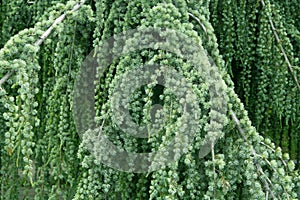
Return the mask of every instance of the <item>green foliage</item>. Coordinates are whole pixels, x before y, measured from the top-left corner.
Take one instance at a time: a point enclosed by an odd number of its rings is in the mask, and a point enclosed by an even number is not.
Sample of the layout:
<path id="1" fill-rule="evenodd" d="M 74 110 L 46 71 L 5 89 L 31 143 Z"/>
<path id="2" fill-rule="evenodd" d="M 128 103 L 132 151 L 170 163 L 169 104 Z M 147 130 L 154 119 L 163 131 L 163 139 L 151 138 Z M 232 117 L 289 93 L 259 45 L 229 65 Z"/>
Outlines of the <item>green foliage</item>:
<path id="1" fill-rule="evenodd" d="M 299 165 L 300 157 L 300 95 L 295 80 L 300 80 L 299 71 L 300 35 L 299 0 L 285 1 L 262 1 L 212 0 L 208 1 L 182 0 L 149 1 L 145 0 L 108 0 L 88 1 L 82 5 L 80 1 L 1 1 L 0 24 L 1 29 L 0 44 L 0 78 L 10 73 L 9 79 L 0 83 L 0 199 L 187 199 L 299 199 L 300 187 Z M 88 129 L 81 139 L 74 123 L 73 102 L 74 83 L 84 59 L 93 48 L 98 63 L 105 63 L 107 54 L 99 55 L 102 42 L 114 35 L 133 29 L 141 30 L 146 27 L 167 28 L 179 31 L 196 41 L 209 55 L 210 78 L 206 78 L 183 58 L 165 50 L 157 49 L 140 49 L 113 60 L 103 75 L 95 80 L 95 119 L 91 119 L 116 146 L 137 153 L 156 151 L 168 145 L 178 132 L 191 130 L 187 125 L 191 120 L 180 115 L 184 112 L 180 107 L 181 99 L 176 98 L 170 88 L 160 87 L 154 81 L 143 86 L 130 97 L 130 117 L 138 124 L 148 125 L 151 121 L 151 107 L 156 104 L 162 105 L 162 110 L 154 114 L 158 116 L 167 113 L 163 128 L 154 135 L 150 130 L 147 139 L 133 138 L 115 124 L 112 106 L 114 89 L 120 80 L 131 71 L 144 64 L 168 65 L 190 81 L 197 99 L 189 99 L 200 108 L 196 133 L 191 145 L 182 149 L 180 145 L 186 138 L 179 138 L 172 152 L 179 159 L 156 171 L 145 173 L 132 173 L 115 170 L 99 162 L 87 146 L 95 144 Z M 228 113 L 222 113 L 210 103 L 210 90 L 224 89 L 228 97 Z M 174 36 L 170 35 L 169 45 L 177 45 L 180 49 L 180 41 Z M 207 143 L 209 154 L 204 157 L 199 156 L 199 152 Z M 112 52 L 119 52 L 118 39 L 110 47 Z M 223 81 L 217 82 L 213 65 L 218 69 Z M 163 157 L 155 156 L 153 166 L 163 163 Z M 216 143 L 208 143 L 207 135 L 220 138 Z M 135 46 L 129 39 L 125 44 L 124 51 Z M 132 88 L 136 83 L 125 76 Z M 173 83 L 180 90 L 180 81 Z M 218 127 L 224 125 L 223 130 L 213 131 Z M 114 98 L 120 101 L 124 98 L 120 95 Z M 117 120 L 124 121 L 124 116 L 118 116 Z M 144 41 L 146 45 L 151 39 L 146 37 Z M 180 151 L 184 151 L 184 156 L 178 157 Z M 51 34 L 43 38 L 50 28 Z M 72 9 L 80 4 L 79 10 Z M 187 53 L 193 50 L 186 47 Z M 290 61 L 293 73 L 289 68 Z M 37 43 L 41 38 L 43 43 Z"/>

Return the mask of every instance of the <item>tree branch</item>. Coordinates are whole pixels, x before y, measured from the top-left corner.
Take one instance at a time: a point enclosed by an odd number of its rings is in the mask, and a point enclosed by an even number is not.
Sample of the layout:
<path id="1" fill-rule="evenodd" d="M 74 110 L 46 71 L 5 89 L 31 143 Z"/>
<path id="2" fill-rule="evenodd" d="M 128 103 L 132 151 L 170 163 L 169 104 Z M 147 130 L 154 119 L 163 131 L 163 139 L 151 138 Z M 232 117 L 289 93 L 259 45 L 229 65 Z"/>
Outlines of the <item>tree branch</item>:
<path id="1" fill-rule="evenodd" d="M 54 28 L 65 19 L 66 15 L 66 13 L 63 14 L 55 20 L 53 24 L 46 30 L 34 44 L 34 46 L 40 46 L 44 41 L 51 33 Z M 5 76 L 1 78 L 0 83 L 0 87 L 1 89 L 1 85 L 14 73 L 13 69 L 12 71 L 8 72 Z M 82 0 L 81 2 L 76 4 L 71 11 L 71 12 L 75 12 L 76 11 L 84 4 L 86 0 Z"/>
<path id="2" fill-rule="evenodd" d="M 199 24 L 201 26 L 205 33 L 207 33 L 206 27 L 205 27 L 198 17 L 197 17 L 191 13 L 188 12 L 188 15 L 195 19 Z"/>
<path id="3" fill-rule="evenodd" d="M 3 78 L 2 76 L 2 79 L 0 81 L 0 88 L 1 86 L 13 73 L 13 71 L 8 72 Z"/>
<path id="4" fill-rule="evenodd" d="M 298 81 L 297 77 L 294 73 L 294 71 L 289 59 L 286 53 L 281 44 L 281 42 L 278 35 L 273 22 L 271 18 L 272 17 L 268 15 L 268 19 L 272 30 L 281 52 L 283 54 L 286 64 L 287 62 L 288 68 L 289 70 L 299 91 L 300 91 L 300 85 Z M 261 0 L 261 2 L 264 8 L 266 6 L 264 0 Z"/>
<path id="5" fill-rule="evenodd" d="M 272 186 L 272 183 L 268 177 L 266 176 L 262 169 L 261 165 L 258 163 L 256 163 L 256 167 L 259 172 L 263 175 L 265 175 L 265 179 L 263 181 L 267 192 L 269 191 L 271 196 L 272 196 L 273 199 L 277 199 L 274 194 L 272 190 L 270 189 L 269 182 Z M 244 131 L 241 126 L 239 119 L 237 118 L 235 113 L 231 109 L 230 113 L 233 120 L 235 122 L 240 133 L 246 141 L 246 136 L 244 135 Z M 257 156 L 257 154 L 253 146 L 252 145 L 252 149 L 251 150 L 253 155 L 256 156 Z"/>

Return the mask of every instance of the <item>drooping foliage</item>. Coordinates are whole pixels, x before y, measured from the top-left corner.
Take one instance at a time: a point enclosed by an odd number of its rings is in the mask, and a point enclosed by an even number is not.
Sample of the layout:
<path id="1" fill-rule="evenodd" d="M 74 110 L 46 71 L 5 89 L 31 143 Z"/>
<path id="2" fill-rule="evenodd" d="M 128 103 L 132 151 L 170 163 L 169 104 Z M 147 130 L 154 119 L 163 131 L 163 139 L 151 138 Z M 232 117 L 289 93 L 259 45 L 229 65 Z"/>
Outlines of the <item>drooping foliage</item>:
<path id="1" fill-rule="evenodd" d="M 300 0 L 283 1 L 255 0 L 212 0 L 208 1 L 184 0 L 147 1 L 141 0 L 54 1 L 1 1 L 0 74 L 1 81 L 0 124 L 0 193 L 1 199 L 297 199 L 300 195 L 300 177 L 298 172 L 300 157 L 300 100 L 299 76 L 300 31 Z M 118 57 L 108 66 L 103 75 L 95 79 L 95 123 L 115 145 L 130 152 L 151 152 L 167 146 L 177 133 L 190 130 L 182 114 L 180 100 L 175 97 L 172 90 L 154 83 L 147 84 L 136 91 L 130 98 L 130 118 L 138 124 L 149 124 L 151 120 L 151 107 L 156 104 L 162 105 L 162 112 L 167 113 L 163 128 L 156 134 L 150 134 L 144 139 L 132 137 L 116 125 L 111 107 L 114 88 L 123 77 L 139 66 L 149 64 L 168 65 L 190 80 L 197 99 L 191 99 L 200 109 L 197 130 L 191 145 L 184 149 L 184 154 L 174 162 L 158 170 L 146 173 L 122 172 L 99 163 L 88 147 L 92 143 L 97 146 L 88 129 L 80 138 L 74 121 L 73 110 L 73 97 L 74 83 L 86 56 L 93 50 L 95 59 L 101 63 L 105 58 L 105 54 L 100 55 L 102 42 L 113 36 L 132 29 L 140 30 L 150 27 L 179 31 L 191 38 L 204 48 L 209 62 L 209 67 L 218 69 L 222 79 L 222 84 L 213 79 L 215 71 L 211 70 L 210 78 L 206 78 L 182 57 L 162 49 L 140 49 Z M 216 110 L 210 102 L 210 92 L 211 87 L 224 89 L 227 97 L 227 114 Z M 207 143 L 207 134 L 217 134 L 219 139 L 208 147 L 209 154 L 204 156 L 198 154 Z M 129 41 L 125 41 L 125 50 L 135 45 Z M 116 41 L 110 48 L 113 52 L 119 49 Z M 175 36 L 169 45 L 180 45 Z M 221 131 L 213 132 L 209 130 L 220 126 L 224 127 Z M 180 146 L 173 149 L 174 156 L 180 152 Z M 163 157 L 156 157 L 156 163 L 163 162 Z M 127 81 L 128 87 L 135 87 L 134 82 Z M 212 113 L 219 117 L 219 121 L 213 121 Z M 124 121 L 123 116 L 118 116 L 118 120 Z M 162 115 L 159 110 L 155 115 Z"/>

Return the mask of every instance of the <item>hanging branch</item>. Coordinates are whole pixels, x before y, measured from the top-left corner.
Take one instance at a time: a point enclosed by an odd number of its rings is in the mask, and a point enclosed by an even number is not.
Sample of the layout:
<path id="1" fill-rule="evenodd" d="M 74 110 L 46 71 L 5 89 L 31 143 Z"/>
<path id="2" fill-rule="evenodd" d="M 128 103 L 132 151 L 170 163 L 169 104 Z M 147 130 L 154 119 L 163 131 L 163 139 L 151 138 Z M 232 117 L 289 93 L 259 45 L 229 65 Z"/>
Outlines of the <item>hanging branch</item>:
<path id="1" fill-rule="evenodd" d="M 216 195 L 215 193 L 216 193 L 215 189 L 216 181 L 216 172 L 215 159 L 214 146 L 214 142 L 212 142 L 211 145 L 212 160 L 213 164 L 213 170 L 214 174 L 213 175 L 214 183 L 213 192 L 214 200 Z"/>
<path id="2" fill-rule="evenodd" d="M 260 144 L 261 144 L 268 148 L 274 153 L 275 153 L 275 149 L 274 149 L 270 146 L 264 143 L 265 142 L 260 142 Z M 279 158 L 281 159 L 281 161 L 286 168 L 287 166 L 287 165 L 285 161 L 284 162 L 283 158 Z"/>
<path id="3" fill-rule="evenodd" d="M 2 76 L 2 79 L 0 81 L 0 88 L 1 86 L 13 73 L 13 71 L 8 72 L 3 78 Z"/>
<path id="4" fill-rule="evenodd" d="M 265 174 L 262 169 L 261 165 L 258 163 L 255 164 L 257 169 L 261 174 L 262 175 L 264 175 L 265 179 L 263 179 L 265 186 L 265 187 L 267 191 L 266 196 L 267 198 L 269 194 L 267 193 L 269 192 L 273 199 L 277 199 L 274 194 L 272 190 L 270 188 L 270 184 L 273 188 L 273 185 L 271 181 Z M 240 133 L 246 141 L 246 136 L 244 135 L 244 131 L 241 126 L 239 119 L 237 118 L 235 113 L 231 109 L 230 113 L 233 120 L 235 122 Z M 252 146 L 251 150 L 254 157 L 258 156 L 256 151 L 253 146 Z M 283 188 L 284 190 L 286 194 L 288 194 L 287 193 L 284 187 Z M 288 195 L 286 195 L 287 197 L 287 199 L 289 199 Z M 279 199 L 281 199 L 280 196 Z"/>
<path id="5" fill-rule="evenodd" d="M 290 72 L 293 77 L 294 81 L 295 82 L 297 86 L 299 91 L 300 91 L 300 85 L 296 76 L 294 73 L 294 71 L 289 59 L 286 53 L 281 44 L 281 42 L 278 35 L 273 22 L 271 18 L 272 17 L 268 15 L 268 19 L 271 26 L 271 28 L 275 37 L 276 41 L 277 42 L 281 52 L 282 53 L 287 64 Z M 264 0 L 261 0 L 261 2 L 264 8 L 266 6 Z"/>
<path id="6" fill-rule="evenodd" d="M 46 30 L 34 44 L 34 46 L 40 46 L 44 41 L 51 33 L 55 27 L 65 19 L 66 15 L 66 13 L 63 14 L 55 20 L 53 24 Z M 13 71 L 9 71 L 5 76 L 1 78 L 0 83 L 0 87 L 1 89 L 1 85 L 15 72 Z M 82 0 L 81 2 L 76 4 L 71 11 L 71 12 L 75 12 L 76 11 L 84 4 L 86 0 Z"/>

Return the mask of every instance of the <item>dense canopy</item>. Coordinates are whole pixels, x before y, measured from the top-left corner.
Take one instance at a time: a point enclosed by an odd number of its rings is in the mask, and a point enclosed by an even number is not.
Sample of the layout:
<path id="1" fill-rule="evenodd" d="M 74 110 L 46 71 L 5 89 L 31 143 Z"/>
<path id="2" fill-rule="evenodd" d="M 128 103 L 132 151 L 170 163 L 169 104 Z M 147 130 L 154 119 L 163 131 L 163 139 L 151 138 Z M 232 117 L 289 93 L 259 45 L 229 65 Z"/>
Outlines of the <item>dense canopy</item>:
<path id="1" fill-rule="evenodd" d="M 300 60 L 300 0 L 163 0 L 93 0 L 70 1 L 62 0 L 35 0 L 31 1 L 15 0 L 1 0 L 0 5 L 0 125 L 0 199 L 153 199 L 157 200 L 190 199 L 295 199 L 300 199 Z M 168 153 L 177 158 L 164 166 L 164 155 L 156 155 L 155 162 L 160 168 L 143 173 L 136 173 L 135 162 L 127 159 L 126 163 L 132 171 L 123 171 L 100 162 L 92 148 L 104 148 L 93 136 L 92 130 L 87 128 L 82 131 L 78 125 L 83 118 L 101 129 L 100 133 L 107 136 L 112 144 L 126 151 L 140 153 L 156 151 L 168 145 L 175 138 L 174 148 Z M 183 82 L 175 81 L 172 89 L 153 82 L 145 84 L 127 97 L 113 93 L 119 81 L 125 79 L 128 88 L 137 87 L 130 74 L 141 65 L 166 65 L 183 76 L 189 83 L 196 98 L 181 100 L 174 95 L 174 90 L 179 91 Z M 120 43 L 124 44 L 123 54 L 112 60 L 101 74 L 95 67 L 96 75 L 90 82 L 94 84 L 93 103 L 94 115 L 84 115 L 83 111 L 76 113 L 74 90 L 84 62 L 89 55 L 99 63 L 104 63 L 120 50 Z M 129 135 L 118 123 L 130 119 L 138 125 L 151 125 L 152 105 L 162 105 L 154 115 L 165 117 L 163 127 L 154 135 L 150 130 L 146 138 L 137 138 Z M 103 44 L 112 37 L 131 30 L 144 31 L 151 27 L 162 31 L 151 33 L 159 41 L 151 46 L 151 37 L 146 34 L 135 35 L 123 41 L 117 38 L 109 44 L 109 51 L 103 51 Z M 129 98 L 128 116 L 119 115 L 115 118 L 115 110 L 110 107 L 124 99 Z M 198 109 L 189 109 L 196 115 L 190 116 L 181 102 L 194 104 Z M 191 131 L 195 132 L 188 146 L 179 146 L 187 139 L 186 135 Z M 148 48 L 135 48 L 135 40 L 140 35 L 139 45 L 148 44 Z M 178 48 L 173 52 L 160 48 L 159 44 Z M 222 102 L 212 96 L 212 90 L 223 95 Z M 189 62 L 190 58 L 202 63 L 205 69 L 195 68 L 196 62 Z M 197 46 L 203 54 L 192 54 Z M 112 157 L 110 162 L 115 162 L 118 157 Z M 165 76 L 165 82 L 174 80 Z M 179 34 L 187 35 L 186 41 Z M 181 138 L 179 132 L 187 133 Z M 179 56 L 185 52 L 187 57 Z"/>

